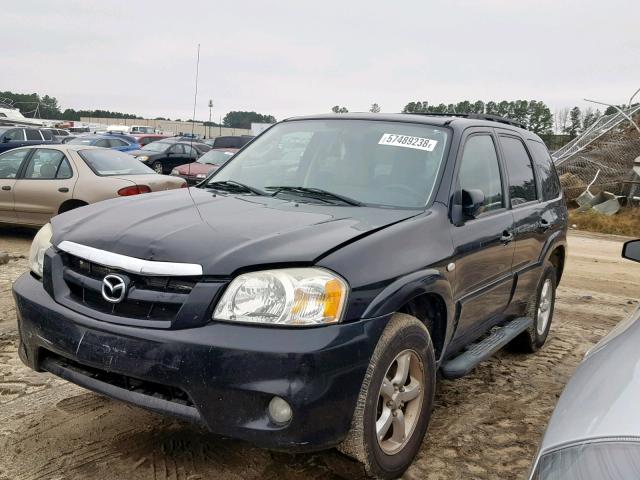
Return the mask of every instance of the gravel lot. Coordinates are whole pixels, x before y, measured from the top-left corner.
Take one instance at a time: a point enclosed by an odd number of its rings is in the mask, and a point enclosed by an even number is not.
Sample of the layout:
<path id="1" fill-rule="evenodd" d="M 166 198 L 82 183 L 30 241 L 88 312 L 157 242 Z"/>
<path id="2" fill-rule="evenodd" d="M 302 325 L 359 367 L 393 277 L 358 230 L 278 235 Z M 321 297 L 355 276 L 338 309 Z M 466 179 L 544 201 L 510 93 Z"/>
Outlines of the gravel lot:
<path id="1" fill-rule="evenodd" d="M 359 466 L 334 451 L 307 455 L 291 455 L 260 450 L 241 442 L 218 438 L 188 424 L 158 416 L 137 408 L 112 401 L 45 374 L 33 373 L 22 365 L 17 356 L 15 312 L 10 290 L 11 282 L 27 269 L 26 257 L 33 233 L 29 230 L 0 229 L 0 250 L 10 253 L 10 263 L 0 266 L 0 453 L 0 480 L 37 479 L 160 479 L 191 480 L 217 478 L 250 480 L 257 479 L 345 478 L 356 479 L 362 476 Z M 640 265 L 620 259 L 622 238 L 571 233 L 569 242 L 570 256 L 558 296 L 554 321 L 548 342 L 540 352 L 531 356 L 503 353 L 484 363 L 472 374 L 460 380 L 440 382 L 430 429 L 420 454 L 405 476 L 409 479 L 516 479 L 524 476 L 561 390 L 586 351 L 634 308 L 640 298 Z"/>

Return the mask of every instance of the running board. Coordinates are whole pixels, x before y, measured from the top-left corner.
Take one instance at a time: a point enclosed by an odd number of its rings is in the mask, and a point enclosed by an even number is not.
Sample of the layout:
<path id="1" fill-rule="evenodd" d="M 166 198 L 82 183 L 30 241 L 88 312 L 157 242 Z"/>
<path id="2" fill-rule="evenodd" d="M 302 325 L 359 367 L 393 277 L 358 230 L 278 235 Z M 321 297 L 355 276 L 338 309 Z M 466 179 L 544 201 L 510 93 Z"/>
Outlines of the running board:
<path id="1" fill-rule="evenodd" d="M 485 360 L 501 349 L 520 334 L 529 328 L 533 325 L 533 319 L 526 317 L 519 317 L 500 327 L 483 340 L 470 346 L 464 351 L 457 356 L 447 361 L 442 365 L 441 370 L 443 376 L 448 379 L 452 379 L 459 378 L 466 375 L 472 370 L 481 362 Z"/>

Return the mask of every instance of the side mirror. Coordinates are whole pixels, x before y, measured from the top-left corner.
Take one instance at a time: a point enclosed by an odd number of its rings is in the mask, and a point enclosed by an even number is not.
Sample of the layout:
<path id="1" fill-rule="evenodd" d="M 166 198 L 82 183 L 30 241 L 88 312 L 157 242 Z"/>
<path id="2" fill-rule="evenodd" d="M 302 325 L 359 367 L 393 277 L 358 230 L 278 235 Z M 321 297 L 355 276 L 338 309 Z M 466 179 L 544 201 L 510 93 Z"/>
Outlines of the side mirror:
<path id="1" fill-rule="evenodd" d="M 471 218 L 475 218 L 479 214 L 482 207 L 484 205 L 485 199 L 484 193 L 480 190 L 475 189 L 471 190 L 466 190 L 462 189 L 462 208 L 463 212 L 467 217 Z"/>
<path id="2" fill-rule="evenodd" d="M 625 243 L 623 247 L 622 256 L 627 259 L 638 262 L 640 262 L 640 240 L 633 240 Z"/>

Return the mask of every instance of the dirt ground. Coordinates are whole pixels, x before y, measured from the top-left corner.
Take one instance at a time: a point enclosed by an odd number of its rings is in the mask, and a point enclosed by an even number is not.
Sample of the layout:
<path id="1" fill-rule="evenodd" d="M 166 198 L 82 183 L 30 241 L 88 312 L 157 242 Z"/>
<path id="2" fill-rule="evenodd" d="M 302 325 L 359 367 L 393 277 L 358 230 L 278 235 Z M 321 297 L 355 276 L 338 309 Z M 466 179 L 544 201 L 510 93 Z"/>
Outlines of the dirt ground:
<path id="1" fill-rule="evenodd" d="M 291 455 L 260 450 L 242 442 L 218 438 L 194 426 L 162 417 L 97 395 L 45 374 L 34 373 L 23 366 L 17 356 L 15 311 L 10 292 L 11 282 L 27 268 L 26 256 L 33 232 L 0 228 L 0 248 L 11 255 L 10 263 L 0 266 L 0 453 L 0 480 L 39 479 L 57 480 L 95 478 L 106 480 L 122 479 L 197 480 L 219 478 L 244 480 L 263 479 L 341 478 L 358 479 L 362 476 L 359 466 L 334 451 L 304 455 Z M 555 316 L 548 342 L 540 352 L 530 356 L 502 353 L 478 367 L 471 375 L 459 380 L 440 382 L 429 433 L 415 462 L 405 475 L 405 479 L 515 479 L 524 477 L 561 390 L 586 351 L 634 308 L 640 298 L 640 265 L 620 259 L 622 238 L 618 237 L 571 233 L 569 241 L 569 257 L 564 278 L 559 289 Z"/>

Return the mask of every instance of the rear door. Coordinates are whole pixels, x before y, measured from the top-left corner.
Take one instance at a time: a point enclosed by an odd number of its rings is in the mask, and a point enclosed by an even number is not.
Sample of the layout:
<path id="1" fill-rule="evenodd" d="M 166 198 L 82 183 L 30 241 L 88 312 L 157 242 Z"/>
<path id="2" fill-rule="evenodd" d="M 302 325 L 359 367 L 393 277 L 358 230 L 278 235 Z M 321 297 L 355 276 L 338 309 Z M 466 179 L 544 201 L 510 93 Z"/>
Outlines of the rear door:
<path id="1" fill-rule="evenodd" d="M 513 216 L 506 203 L 505 175 L 497 153 L 497 141 L 492 128 L 474 128 L 466 131 L 458 157 L 454 193 L 464 190 L 481 190 L 485 198 L 481 211 L 473 218 L 468 218 L 460 225 L 451 224 L 451 233 L 455 251 L 455 265 L 448 268 L 455 267 L 455 296 L 459 312 L 458 324 L 453 348 L 466 344 L 484 332 L 493 323 L 498 323 L 510 300 L 513 284 L 512 264 L 514 249 L 511 234 L 513 227 Z"/>
<path id="2" fill-rule="evenodd" d="M 20 177 L 16 182 L 14 195 L 15 211 L 19 222 L 34 225 L 41 225 L 47 223 L 51 217 L 57 214 L 62 203 L 72 198 L 73 190 L 77 177 L 64 153 L 57 149 L 37 148 L 22 170 Z"/>
<path id="3" fill-rule="evenodd" d="M 14 195 L 16 180 L 19 172 L 23 163 L 28 156 L 31 150 L 27 149 L 22 149 L 18 150 L 11 150 L 0 155 L 0 223 L 16 223 L 17 221 L 14 204 Z"/>
<path id="4" fill-rule="evenodd" d="M 187 154 L 185 151 L 185 145 L 181 144 L 174 144 L 168 151 L 169 154 L 163 162 L 165 169 L 165 171 L 182 164 L 189 163 L 194 160 L 188 159 Z"/>
<path id="5" fill-rule="evenodd" d="M 545 216 L 546 205 L 541 200 L 533 163 L 532 159 L 523 139 L 514 132 L 499 129 L 499 142 L 508 176 L 509 200 L 514 217 L 514 227 L 515 247 L 513 267 L 515 275 L 520 274 L 536 266 L 545 242 L 550 219 Z"/>

